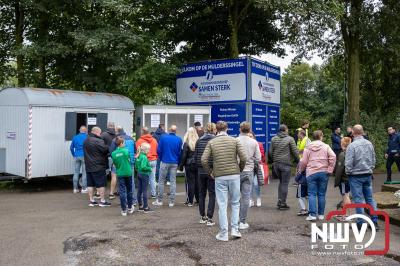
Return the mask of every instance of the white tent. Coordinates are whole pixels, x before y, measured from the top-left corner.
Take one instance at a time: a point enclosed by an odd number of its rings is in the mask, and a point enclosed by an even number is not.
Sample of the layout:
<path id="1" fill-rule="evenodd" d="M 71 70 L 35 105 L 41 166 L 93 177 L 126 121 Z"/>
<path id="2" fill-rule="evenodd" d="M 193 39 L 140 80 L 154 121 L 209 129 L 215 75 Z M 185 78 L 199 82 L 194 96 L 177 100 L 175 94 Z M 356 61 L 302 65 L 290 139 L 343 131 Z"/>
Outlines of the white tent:
<path id="1" fill-rule="evenodd" d="M 0 91 L 0 173 L 5 173 L 23 177 L 27 179 L 50 176 L 69 175 L 73 173 L 73 161 L 69 148 L 73 136 L 78 133 L 80 126 L 85 125 L 90 129 L 96 125 L 105 130 L 108 121 L 112 121 L 117 125 L 121 125 L 128 134 L 132 135 L 134 104 L 129 98 L 115 94 L 32 88 L 8 88 Z"/>

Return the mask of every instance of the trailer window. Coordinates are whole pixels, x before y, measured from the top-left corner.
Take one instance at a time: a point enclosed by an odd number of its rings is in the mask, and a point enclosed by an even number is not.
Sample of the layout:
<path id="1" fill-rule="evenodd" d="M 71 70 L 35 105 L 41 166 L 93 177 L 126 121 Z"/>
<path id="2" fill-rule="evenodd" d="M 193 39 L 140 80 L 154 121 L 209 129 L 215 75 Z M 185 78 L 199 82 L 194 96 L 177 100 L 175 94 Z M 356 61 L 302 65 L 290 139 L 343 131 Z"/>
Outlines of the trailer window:
<path id="1" fill-rule="evenodd" d="M 65 129 L 65 140 L 68 141 L 72 140 L 74 136 L 78 134 L 81 126 L 86 126 L 89 133 L 93 127 L 96 126 L 100 127 L 103 131 L 107 129 L 108 113 L 86 113 L 66 112 Z"/>
<path id="2" fill-rule="evenodd" d="M 77 118 L 75 134 L 77 134 L 78 133 L 81 126 L 87 126 L 87 113 L 77 113 Z"/>

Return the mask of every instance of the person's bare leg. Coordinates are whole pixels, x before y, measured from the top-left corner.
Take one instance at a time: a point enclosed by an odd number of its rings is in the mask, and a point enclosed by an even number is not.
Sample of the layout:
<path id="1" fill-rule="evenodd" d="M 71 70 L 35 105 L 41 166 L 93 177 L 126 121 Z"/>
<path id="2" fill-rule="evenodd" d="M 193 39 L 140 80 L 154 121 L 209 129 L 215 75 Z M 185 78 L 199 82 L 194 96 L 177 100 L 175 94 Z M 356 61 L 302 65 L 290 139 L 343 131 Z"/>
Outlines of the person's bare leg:
<path id="1" fill-rule="evenodd" d="M 101 202 L 105 202 L 105 187 L 100 187 L 102 188 L 98 188 L 98 192 L 99 192 L 101 200 Z"/>
<path id="2" fill-rule="evenodd" d="M 88 187 L 88 193 L 90 202 L 93 202 L 94 200 L 93 196 L 94 188 L 92 187 Z"/>
<path id="3" fill-rule="evenodd" d="M 112 196 L 115 192 L 117 182 L 116 173 L 111 173 L 111 182 L 110 189 L 110 193 Z"/>

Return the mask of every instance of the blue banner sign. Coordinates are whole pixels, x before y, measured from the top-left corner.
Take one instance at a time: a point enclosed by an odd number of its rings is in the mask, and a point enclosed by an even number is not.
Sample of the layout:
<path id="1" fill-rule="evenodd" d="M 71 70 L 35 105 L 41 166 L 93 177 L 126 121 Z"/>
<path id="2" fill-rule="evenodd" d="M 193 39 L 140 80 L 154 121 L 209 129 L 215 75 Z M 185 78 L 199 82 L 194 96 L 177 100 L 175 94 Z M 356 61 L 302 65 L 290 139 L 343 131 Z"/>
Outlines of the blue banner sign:
<path id="1" fill-rule="evenodd" d="M 225 104 L 223 105 L 212 105 L 211 112 L 211 121 L 215 123 L 221 120 L 228 123 L 228 133 L 230 136 L 237 137 L 240 133 L 240 123 L 246 120 L 246 104 Z"/>
<path id="2" fill-rule="evenodd" d="M 257 141 L 263 144 L 265 150 L 267 148 L 266 143 L 267 145 L 267 107 L 266 105 L 256 104 L 252 104 L 252 129 L 256 137 Z"/>

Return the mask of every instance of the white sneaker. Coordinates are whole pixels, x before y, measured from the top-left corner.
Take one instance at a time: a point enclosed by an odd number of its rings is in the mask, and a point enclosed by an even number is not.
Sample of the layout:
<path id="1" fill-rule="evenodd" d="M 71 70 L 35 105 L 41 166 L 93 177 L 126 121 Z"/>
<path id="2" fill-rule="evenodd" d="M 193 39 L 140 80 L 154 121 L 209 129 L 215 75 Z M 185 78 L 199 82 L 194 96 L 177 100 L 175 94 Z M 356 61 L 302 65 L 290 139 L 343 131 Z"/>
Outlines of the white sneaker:
<path id="1" fill-rule="evenodd" d="M 253 207 L 254 205 L 254 201 L 250 199 L 249 203 L 249 207 Z"/>
<path id="2" fill-rule="evenodd" d="M 87 194 L 88 193 L 88 189 L 82 189 L 81 192 L 83 194 Z"/>
<path id="3" fill-rule="evenodd" d="M 244 223 L 240 222 L 239 224 L 239 228 L 240 230 L 244 230 L 249 228 L 249 224 L 248 223 Z"/>
<path id="4" fill-rule="evenodd" d="M 174 207 L 174 202 L 170 202 L 169 205 L 170 208 Z"/>
<path id="5" fill-rule="evenodd" d="M 152 203 L 152 204 L 156 206 L 163 206 L 163 202 L 161 202 L 157 200 Z"/>
<path id="6" fill-rule="evenodd" d="M 318 215 L 318 219 L 320 220 L 324 220 L 324 215 Z"/>
<path id="7" fill-rule="evenodd" d="M 256 206 L 259 207 L 261 207 L 261 198 L 257 198 Z"/>
<path id="8" fill-rule="evenodd" d="M 79 189 L 73 189 L 73 192 L 74 194 L 79 193 Z"/>
<path id="9" fill-rule="evenodd" d="M 308 221 L 313 221 L 317 220 L 317 217 L 309 215 L 306 219 Z"/>
<path id="10" fill-rule="evenodd" d="M 127 209 L 128 213 L 129 214 L 133 214 L 134 212 L 134 206 L 131 207 L 133 208 L 128 209 L 130 208 Z"/>
<path id="11" fill-rule="evenodd" d="M 240 232 L 239 231 L 239 230 L 232 229 L 231 232 L 231 236 L 235 238 L 241 238 L 242 236 Z"/>
<path id="12" fill-rule="evenodd" d="M 125 211 L 121 211 L 121 215 L 123 216 L 127 216 L 127 212 Z"/>
<path id="13" fill-rule="evenodd" d="M 227 242 L 229 240 L 228 235 L 224 236 L 221 236 L 221 235 L 219 232 L 216 236 L 216 238 L 217 240 Z"/>
<path id="14" fill-rule="evenodd" d="M 166 183 L 167 186 L 170 186 L 170 182 L 168 180 Z"/>

